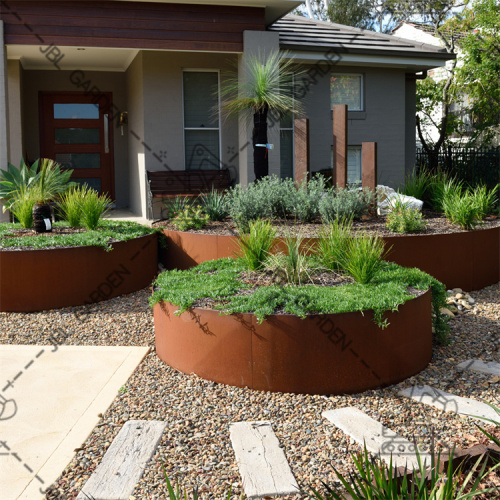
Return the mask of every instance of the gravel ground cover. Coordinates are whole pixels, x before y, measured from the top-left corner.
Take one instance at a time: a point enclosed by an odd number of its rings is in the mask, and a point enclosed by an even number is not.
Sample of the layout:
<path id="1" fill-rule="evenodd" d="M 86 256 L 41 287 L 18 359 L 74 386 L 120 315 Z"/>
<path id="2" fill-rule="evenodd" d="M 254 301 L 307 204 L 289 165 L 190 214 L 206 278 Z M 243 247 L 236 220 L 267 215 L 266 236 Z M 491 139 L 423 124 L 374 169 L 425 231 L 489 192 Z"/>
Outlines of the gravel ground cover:
<path id="1" fill-rule="evenodd" d="M 159 419 L 167 422 L 167 428 L 159 447 L 134 493 L 135 500 L 169 498 L 161 472 L 162 461 L 171 479 L 186 485 L 197 484 L 204 499 L 222 499 L 231 486 L 235 499 L 242 493 L 242 486 L 229 437 L 229 425 L 233 422 L 249 420 L 269 420 L 282 446 L 299 485 L 321 487 L 321 481 L 334 482 L 333 467 L 348 473 L 354 466 L 348 452 L 360 449 L 346 435 L 322 418 L 321 411 L 353 405 L 410 440 L 416 439 L 422 450 L 429 450 L 434 432 L 437 446 L 466 448 L 486 440 L 471 420 L 405 399 L 396 394 L 399 389 L 416 384 L 427 384 L 457 395 L 500 404 L 500 380 L 496 377 L 454 370 L 457 364 L 471 358 L 493 361 L 500 360 L 500 283 L 470 294 L 476 301 L 472 310 L 451 320 L 451 345 L 435 348 L 433 359 L 426 370 L 396 386 L 349 396 L 316 396 L 258 392 L 221 385 L 177 372 L 159 360 L 152 350 L 119 393 L 92 433 L 47 495 L 47 499 L 74 499 L 103 456 L 124 422 L 130 419 Z M 153 317 L 148 304 L 150 289 L 86 307 L 76 307 L 31 314 L 0 313 L 0 342 L 10 344 L 50 344 L 54 342 L 69 345 L 154 345 Z"/>

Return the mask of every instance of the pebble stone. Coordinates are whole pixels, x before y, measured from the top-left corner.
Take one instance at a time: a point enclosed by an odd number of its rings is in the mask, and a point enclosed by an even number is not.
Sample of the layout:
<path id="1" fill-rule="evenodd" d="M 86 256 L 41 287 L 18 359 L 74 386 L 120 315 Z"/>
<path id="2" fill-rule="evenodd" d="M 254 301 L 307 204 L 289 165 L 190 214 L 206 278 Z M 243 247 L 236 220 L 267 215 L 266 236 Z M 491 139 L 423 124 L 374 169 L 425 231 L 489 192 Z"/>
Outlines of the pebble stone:
<path id="1" fill-rule="evenodd" d="M 352 405 L 411 442 L 414 438 L 422 451 L 429 451 L 433 440 L 437 448 L 465 448 L 489 441 L 479 431 L 472 420 L 403 398 L 397 391 L 416 385 L 429 385 L 460 396 L 493 403 L 497 402 L 500 392 L 500 380 L 480 373 L 455 371 L 456 365 L 468 359 L 499 362 L 500 357 L 500 283 L 468 294 L 475 300 L 473 308 L 450 319 L 451 333 L 449 346 L 435 346 L 431 362 L 424 371 L 395 386 L 352 395 L 336 396 L 299 395 L 253 391 L 219 384 L 181 373 L 163 363 L 152 350 L 127 382 L 86 441 L 76 451 L 75 456 L 46 494 L 48 500 L 74 499 L 97 465 L 125 422 L 130 419 L 162 420 L 167 423 L 161 442 L 132 495 L 138 500 L 169 498 L 162 470 L 163 463 L 171 482 L 178 481 L 190 491 L 194 484 L 198 486 L 201 499 L 224 499 L 231 487 L 233 499 L 240 498 L 242 486 L 230 440 L 229 425 L 234 422 L 263 420 L 270 421 L 299 486 L 310 491 L 311 486 L 322 491 L 322 482 L 337 484 L 333 467 L 343 473 L 353 472 L 355 466 L 349 453 L 361 450 L 347 435 L 324 420 L 321 415 L 323 411 Z M 0 342 L 8 344 L 52 344 L 51 336 L 60 343 L 70 345 L 154 345 L 153 317 L 148 304 L 149 288 L 136 293 L 93 305 L 89 308 L 69 308 L 29 314 L 0 313 Z M 486 427 L 500 437 L 498 429 Z"/>

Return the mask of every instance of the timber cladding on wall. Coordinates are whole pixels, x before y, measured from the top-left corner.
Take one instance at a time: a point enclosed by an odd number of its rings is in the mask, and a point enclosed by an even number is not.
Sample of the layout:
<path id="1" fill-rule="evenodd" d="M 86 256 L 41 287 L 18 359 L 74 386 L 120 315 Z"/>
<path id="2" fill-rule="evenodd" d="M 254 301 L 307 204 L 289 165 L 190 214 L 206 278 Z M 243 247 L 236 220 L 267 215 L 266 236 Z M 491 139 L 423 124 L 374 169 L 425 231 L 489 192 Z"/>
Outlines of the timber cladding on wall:
<path id="1" fill-rule="evenodd" d="M 243 31 L 248 30 L 260 31 L 265 29 L 264 9 L 259 8 L 209 5 L 149 3 L 138 2 L 92 1 L 10 1 L 1 3 L 0 18 L 5 22 L 5 43 L 21 45 L 48 45 L 147 49 L 243 52 Z"/>

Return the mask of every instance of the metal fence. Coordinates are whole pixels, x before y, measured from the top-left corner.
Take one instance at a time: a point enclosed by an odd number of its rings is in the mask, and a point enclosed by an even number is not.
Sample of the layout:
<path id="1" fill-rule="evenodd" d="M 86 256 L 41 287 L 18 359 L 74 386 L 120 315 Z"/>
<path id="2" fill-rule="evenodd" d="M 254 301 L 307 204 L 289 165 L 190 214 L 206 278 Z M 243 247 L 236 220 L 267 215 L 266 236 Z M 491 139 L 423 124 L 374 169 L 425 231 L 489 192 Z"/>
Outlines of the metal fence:
<path id="1" fill-rule="evenodd" d="M 416 160 L 416 164 L 417 170 L 424 168 L 432 172 L 438 170 L 449 174 L 456 177 L 461 180 L 466 184 L 473 187 L 483 183 L 491 189 L 500 182 L 500 147 L 482 148 L 469 148 L 448 146 L 442 149 L 435 155 L 429 155 L 424 149 L 417 149 Z"/>

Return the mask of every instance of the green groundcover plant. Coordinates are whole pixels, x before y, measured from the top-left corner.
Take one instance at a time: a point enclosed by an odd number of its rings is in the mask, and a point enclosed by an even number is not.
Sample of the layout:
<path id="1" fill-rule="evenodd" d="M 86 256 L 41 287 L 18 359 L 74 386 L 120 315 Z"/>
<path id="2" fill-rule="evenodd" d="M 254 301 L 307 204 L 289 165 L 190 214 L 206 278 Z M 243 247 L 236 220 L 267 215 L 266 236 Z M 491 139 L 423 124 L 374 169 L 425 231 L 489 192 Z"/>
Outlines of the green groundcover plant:
<path id="1" fill-rule="evenodd" d="M 156 230 L 133 222 L 100 220 L 99 225 L 95 230 L 83 230 L 66 234 L 48 233 L 44 233 L 40 235 L 17 237 L 13 237 L 16 230 L 21 229 L 21 224 L 4 223 L 0 224 L 0 249 L 5 248 L 15 248 L 38 249 L 50 247 L 93 246 L 103 247 L 107 250 L 112 250 L 111 242 L 125 241 L 157 232 Z M 53 227 L 69 227 L 66 222 L 56 222 Z"/>
<path id="2" fill-rule="evenodd" d="M 187 310 L 199 299 L 208 298 L 215 300 L 214 307 L 224 313 L 254 313 L 261 324 L 268 315 L 273 314 L 277 309 L 304 318 L 309 314 L 328 313 L 339 313 L 370 310 L 374 311 L 375 321 L 381 326 L 385 325 L 384 312 L 397 310 L 400 305 L 414 297 L 408 292 L 408 287 L 424 290 L 432 288 L 433 306 L 436 318 L 442 318 L 439 309 L 445 302 L 446 290 L 444 285 L 429 275 L 415 268 L 403 268 L 396 264 L 383 261 L 370 284 L 350 283 L 341 286 L 329 287 L 308 284 L 299 286 L 293 285 L 275 285 L 258 287 L 248 294 L 238 294 L 238 290 L 250 290 L 253 286 L 242 281 L 241 274 L 248 269 L 243 260 L 228 258 L 205 262 L 196 267 L 184 271 L 176 270 L 164 271 L 156 280 L 153 294 L 150 300 L 151 307 L 163 300 L 179 306 L 178 315 Z M 436 332 L 441 341 L 445 341 L 447 324 L 444 319 L 442 323 L 435 322 Z"/>

